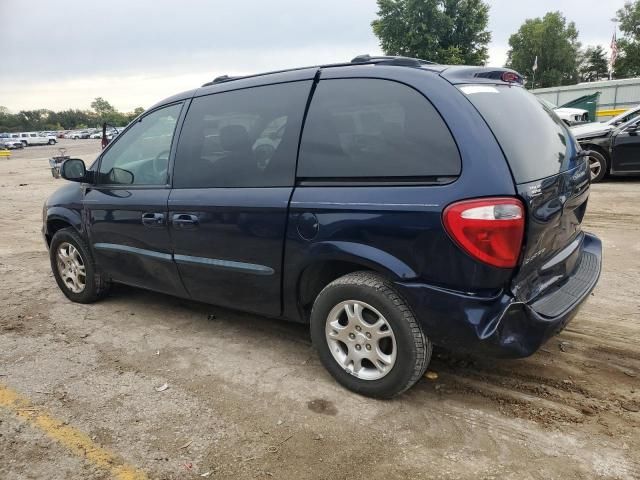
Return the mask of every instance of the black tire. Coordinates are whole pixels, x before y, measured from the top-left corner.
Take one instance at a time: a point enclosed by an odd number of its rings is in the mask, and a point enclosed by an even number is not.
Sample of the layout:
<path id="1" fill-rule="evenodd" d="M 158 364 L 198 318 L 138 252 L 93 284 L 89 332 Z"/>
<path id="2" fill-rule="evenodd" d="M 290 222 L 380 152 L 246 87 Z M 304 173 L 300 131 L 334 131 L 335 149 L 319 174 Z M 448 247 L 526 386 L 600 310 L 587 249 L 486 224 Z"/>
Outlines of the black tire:
<path id="1" fill-rule="evenodd" d="M 588 157 L 590 172 L 593 176 L 593 165 L 599 165 L 596 175 L 591 177 L 591 183 L 597 183 L 602 181 L 608 172 L 608 162 L 606 157 L 599 152 L 591 149 Z"/>
<path id="2" fill-rule="evenodd" d="M 324 366 L 339 383 L 356 393 L 377 398 L 391 398 L 405 391 L 415 384 L 425 372 L 431 358 L 432 346 L 410 308 L 393 287 L 391 282 L 375 272 L 361 271 L 348 274 L 333 281 L 322 290 L 315 300 L 311 314 L 311 336 L 313 344 Z M 392 330 L 396 345 L 396 360 L 389 372 L 379 379 L 368 380 L 359 378 L 339 364 L 331 352 L 325 332 L 327 320 L 332 309 L 340 303 L 349 300 L 367 303 L 382 314 Z"/>
<path id="3" fill-rule="evenodd" d="M 108 292 L 111 283 L 103 277 L 96 267 L 95 262 L 87 245 L 75 229 L 70 227 L 59 230 L 55 233 L 52 239 L 49 250 L 51 267 L 58 286 L 67 297 L 72 301 L 78 303 L 92 303 L 105 296 Z M 65 243 L 72 245 L 79 253 L 85 268 L 85 284 L 84 289 L 80 292 L 76 292 L 72 291 L 62 278 L 57 259 L 58 248 Z"/>
<path id="4" fill-rule="evenodd" d="M 53 145 L 57 142 L 53 139 L 49 139 L 48 143 L 49 145 Z"/>

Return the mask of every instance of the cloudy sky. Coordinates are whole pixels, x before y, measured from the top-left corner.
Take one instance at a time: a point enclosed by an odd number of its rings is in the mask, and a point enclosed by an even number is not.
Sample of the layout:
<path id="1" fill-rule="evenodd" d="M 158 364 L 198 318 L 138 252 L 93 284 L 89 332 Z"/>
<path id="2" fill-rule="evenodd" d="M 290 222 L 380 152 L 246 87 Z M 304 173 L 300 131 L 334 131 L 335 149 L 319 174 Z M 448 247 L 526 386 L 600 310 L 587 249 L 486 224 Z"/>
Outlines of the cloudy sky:
<path id="1" fill-rule="evenodd" d="M 139 106 L 147 107 L 166 96 L 195 87 L 221 74 L 241 74 L 299 66 L 348 60 L 360 53 L 380 54 L 380 47 L 369 26 L 377 11 L 375 0 L 207 0 L 113 0 L 95 1 L 0 0 L 2 63 L 0 70 L 0 104 L 15 112 L 22 109 L 47 108 L 56 110 L 68 108 L 87 108 L 94 97 L 102 96 L 123 112 Z M 488 0 L 491 7 L 489 28 L 493 34 L 489 65 L 501 66 L 505 63 L 509 37 L 525 19 L 543 15 L 548 11 L 559 10 L 577 24 L 583 45 L 609 45 L 614 25 L 610 20 L 625 0 Z"/>

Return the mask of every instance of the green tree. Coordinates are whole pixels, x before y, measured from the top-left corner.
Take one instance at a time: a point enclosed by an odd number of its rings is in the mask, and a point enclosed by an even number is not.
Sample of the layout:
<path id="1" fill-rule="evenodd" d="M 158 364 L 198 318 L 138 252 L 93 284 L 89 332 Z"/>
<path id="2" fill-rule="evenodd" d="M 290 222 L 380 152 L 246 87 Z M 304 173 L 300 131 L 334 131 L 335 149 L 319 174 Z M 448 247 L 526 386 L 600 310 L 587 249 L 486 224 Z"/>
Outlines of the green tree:
<path id="1" fill-rule="evenodd" d="M 508 53 L 507 67 L 512 68 L 531 79 L 533 75 L 533 66 L 537 55 L 538 58 L 538 69 L 535 76 L 535 87 L 548 87 L 573 84 L 578 82 L 578 55 L 580 47 L 578 40 L 578 32 L 573 22 L 567 22 L 564 16 L 559 12 L 549 12 L 542 18 L 527 19 L 515 34 L 511 35 L 509 41 L 510 49 Z"/>
<path id="2" fill-rule="evenodd" d="M 95 111 L 97 117 L 97 121 L 100 125 L 104 122 L 112 125 L 119 126 L 128 123 L 128 116 L 118 111 L 107 101 L 101 97 L 97 97 L 91 104 L 91 108 Z"/>
<path id="3" fill-rule="evenodd" d="M 618 42 L 619 55 L 614 66 L 614 74 L 616 78 L 624 78 L 640 76 L 640 0 L 636 0 L 633 2 L 627 2 L 622 9 L 618 10 L 616 14 L 616 18 L 623 36 Z"/>
<path id="4" fill-rule="evenodd" d="M 138 107 L 133 110 L 133 111 L 126 114 L 127 118 L 127 121 L 130 122 L 136 118 L 144 112 L 146 110 L 142 107 Z"/>
<path id="5" fill-rule="evenodd" d="M 24 110 L 15 114 L 10 112 L 6 107 L 0 106 L 0 132 L 38 131 L 43 130 L 77 129 L 91 127 L 100 127 L 103 121 L 118 126 L 122 126 L 126 124 L 133 118 L 144 111 L 143 107 L 138 107 L 132 112 L 126 114 L 118 111 L 102 98 L 97 97 L 91 105 L 93 110 L 70 109 L 56 112 L 46 109 Z"/>
<path id="6" fill-rule="evenodd" d="M 487 31 L 489 7 L 483 0 L 377 0 L 378 8 L 378 18 L 372 22 L 373 31 L 380 41 L 380 45 L 387 55 L 399 55 L 420 58 L 443 64 L 457 64 L 480 65 L 488 60 L 488 44 L 492 35 Z"/>
<path id="7" fill-rule="evenodd" d="M 581 81 L 596 81 L 608 77 L 608 70 L 609 70 L 607 54 L 602 46 L 590 47 L 580 54 L 579 76 Z"/>
<path id="8" fill-rule="evenodd" d="M 101 97 L 97 97 L 91 104 L 91 108 L 95 111 L 97 115 L 102 116 L 110 114 L 116 111 L 114 107 L 107 101 Z"/>

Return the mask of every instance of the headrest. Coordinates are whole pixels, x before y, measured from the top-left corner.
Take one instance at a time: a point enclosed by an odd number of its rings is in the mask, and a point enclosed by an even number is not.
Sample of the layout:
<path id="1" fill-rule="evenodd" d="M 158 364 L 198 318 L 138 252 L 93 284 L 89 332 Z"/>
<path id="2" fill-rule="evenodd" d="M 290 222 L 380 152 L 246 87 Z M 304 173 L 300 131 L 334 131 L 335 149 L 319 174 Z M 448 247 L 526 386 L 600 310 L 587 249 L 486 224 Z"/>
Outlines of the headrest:
<path id="1" fill-rule="evenodd" d="M 220 143 L 223 149 L 227 151 L 237 151 L 246 150 L 251 147 L 248 132 L 242 125 L 228 125 L 220 129 Z"/>

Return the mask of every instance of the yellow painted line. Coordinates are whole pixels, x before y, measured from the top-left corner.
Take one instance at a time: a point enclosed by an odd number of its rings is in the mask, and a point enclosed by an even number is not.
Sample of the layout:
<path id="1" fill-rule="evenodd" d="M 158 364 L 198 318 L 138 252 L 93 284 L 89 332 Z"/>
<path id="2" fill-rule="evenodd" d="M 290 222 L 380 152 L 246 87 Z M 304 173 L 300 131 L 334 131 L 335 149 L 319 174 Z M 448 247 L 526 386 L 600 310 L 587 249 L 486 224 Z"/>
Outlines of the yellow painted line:
<path id="1" fill-rule="evenodd" d="M 623 109 L 618 109 L 598 110 L 596 113 L 597 116 L 616 116 L 628 110 L 628 108 L 621 108 Z"/>
<path id="2" fill-rule="evenodd" d="M 71 451 L 75 455 L 84 459 L 99 468 L 110 472 L 113 477 L 119 480 L 148 480 L 146 474 L 140 470 L 126 464 L 114 454 L 94 444 L 88 436 L 80 431 L 48 415 L 32 404 L 24 397 L 0 383 L 0 407 L 13 413 L 22 420 L 44 432 L 48 437 L 56 441 Z"/>

